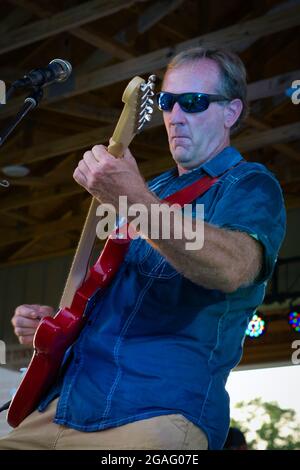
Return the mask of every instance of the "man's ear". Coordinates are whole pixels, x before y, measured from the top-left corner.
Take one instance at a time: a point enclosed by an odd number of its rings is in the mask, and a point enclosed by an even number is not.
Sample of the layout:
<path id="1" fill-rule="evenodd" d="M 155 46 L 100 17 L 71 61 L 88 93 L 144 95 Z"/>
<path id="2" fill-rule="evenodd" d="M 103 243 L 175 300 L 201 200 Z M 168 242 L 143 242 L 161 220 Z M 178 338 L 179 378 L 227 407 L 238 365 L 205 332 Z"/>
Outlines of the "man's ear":
<path id="1" fill-rule="evenodd" d="M 224 123 L 226 128 L 231 128 L 235 123 L 239 117 L 243 109 L 243 104 L 241 100 L 239 99 L 233 99 L 233 100 L 226 104 L 225 103 L 224 110 Z"/>

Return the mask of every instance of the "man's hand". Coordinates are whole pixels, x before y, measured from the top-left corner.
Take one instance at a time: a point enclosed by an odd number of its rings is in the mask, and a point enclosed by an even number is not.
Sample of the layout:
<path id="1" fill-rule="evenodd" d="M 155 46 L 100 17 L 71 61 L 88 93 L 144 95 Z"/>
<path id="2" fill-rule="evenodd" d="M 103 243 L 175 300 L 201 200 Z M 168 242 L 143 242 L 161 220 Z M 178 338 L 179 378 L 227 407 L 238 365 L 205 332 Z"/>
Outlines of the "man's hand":
<path id="1" fill-rule="evenodd" d="M 139 171 L 136 161 L 128 149 L 124 153 L 124 158 L 116 158 L 109 154 L 106 147 L 102 145 L 95 145 L 91 151 L 84 152 L 83 159 L 79 161 L 78 165 L 74 172 L 73 176 L 76 182 L 82 186 L 92 195 L 97 198 L 100 202 L 112 204 L 117 209 L 119 206 L 119 196 L 127 196 L 128 200 L 128 205 L 140 202 L 142 196 L 148 189 L 144 180 Z"/>
<path id="2" fill-rule="evenodd" d="M 14 327 L 14 331 L 18 338 L 20 343 L 26 345 L 32 345 L 35 332 L 38 326 L 41 319 L 47 316 L 52 316 L 54 312 L 53 308 L 49 306 L 42 306 L 34 304 L 32 305 L 24 304 L 17 307 L 15 311 L 14 315 L 11 321 Z"/>

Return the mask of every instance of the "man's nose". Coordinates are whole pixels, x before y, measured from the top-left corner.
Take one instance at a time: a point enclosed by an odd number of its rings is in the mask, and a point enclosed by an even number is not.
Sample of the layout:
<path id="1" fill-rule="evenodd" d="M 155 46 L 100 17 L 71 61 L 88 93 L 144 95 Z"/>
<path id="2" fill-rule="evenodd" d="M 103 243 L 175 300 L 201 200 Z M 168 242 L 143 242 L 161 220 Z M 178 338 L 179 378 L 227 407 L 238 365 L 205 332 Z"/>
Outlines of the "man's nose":
<path id="1" fill-rule="evenodd" d="M 173 107 L 172 111 L 170 112 L 170 116 L 169 121 L 171 125 L 183 124 L 185 121 L 186 116 L 184 110 L 183 112 L 178 102 L 176 102 Z"/>

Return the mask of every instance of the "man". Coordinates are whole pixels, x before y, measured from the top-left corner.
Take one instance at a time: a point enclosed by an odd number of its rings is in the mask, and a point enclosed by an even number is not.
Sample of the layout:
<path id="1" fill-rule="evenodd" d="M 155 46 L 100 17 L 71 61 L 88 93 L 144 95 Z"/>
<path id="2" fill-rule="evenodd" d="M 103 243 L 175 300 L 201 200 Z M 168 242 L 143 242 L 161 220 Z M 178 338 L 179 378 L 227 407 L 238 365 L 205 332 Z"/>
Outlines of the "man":
<path id="1" fill-rule="evenodd" d="M 119 196 L 126 195 L 130 204 L 141 203 L 149 210 L 162 199 L 206 175 L 220 178 L 214 185 L 193 203 L 204 204 L 204 246 L 197 250 L 186 250 L 191 233 L 184 231 L 183 239 L 175 239 L 174 232 L 176 213 L 172 222 L 170 239 L 138 238 L 132 242 L 125 260 L 110 286 L 100 298 L 79 338 L 67 355 L 59 378 L 35 412 L 30 416 L 0 444 L 4 448 L 23 448 L 158 449 L 222 449 L 229 427 L 229 402 L 225 386 L 230 371 L 240 360 L 246 327 L 255 309 L 263 300 L 266 282 L 270 278 L 285 231 L 285 212 L 280 187 L 273 175 L 261 164 L 245 162 L 236 149 L 230 147 L 230 132 L 239 125 L 247 111 L 245 69 L 237 55 L 222 50 L 201 48 L 181 53 L 173 59 L 166 72 L 158 102 L 162 110 L 170 148 L 176 167 L 156 178 L 147 186 L 130 151 L 126 151 L 123 159 L 114 159 L 101 144 L 85 153 L 74 173 L 75 180 L 100 201 L 118 206 Z M 39 318 L 49 313 L 49 307 L 18 306 L 12 321 L 21 343 L 30 344 Z"/>

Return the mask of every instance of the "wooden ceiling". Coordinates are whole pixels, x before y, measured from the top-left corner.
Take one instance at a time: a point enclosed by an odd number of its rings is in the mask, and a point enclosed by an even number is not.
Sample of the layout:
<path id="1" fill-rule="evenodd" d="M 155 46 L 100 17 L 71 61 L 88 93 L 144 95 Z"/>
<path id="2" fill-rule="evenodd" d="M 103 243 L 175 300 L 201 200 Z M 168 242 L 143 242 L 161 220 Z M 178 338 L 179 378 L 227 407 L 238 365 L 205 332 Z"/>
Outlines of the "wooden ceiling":
<path id="1" fill-rule="evenodd" d="M 249 160 L 262 162 L 275 172 L 283 187 L 288 208 L 300 207 L 300 128 L 299 109 L 285 93 L 295 79 L 300 79 L 300 1 L 257 0 L 246 2 L 239 0 L 220 1 L 170 0 L 137 1 L 131 0 L 3 0 L 1 4 L 0 37 L 0 78 L 8 85 L 34 68 L 44 67 L 53 59 L 59 57 L 72 62 L 74 72 L 67 82 L 46 89 L 44 98 L 39 107 L 28 116 L 14 132 L 0 150 L 1 167 L 13 164 L 25 164 L 31 171 L 25 178 L 9 178 L 10 188 L 1 188 L 0 213 L 0 265 L 8 265 L 70 253 L 75 249 L 90 200 L 89 195 L 72 180 L 73 170 L 84 151 L 97 143 L 107 143 L 122 108 L 121 97 L 126 84 L 135 75 L 147 76 L 154 73 L 161 77 L 165 67 L 172 56 L 180 50 L 205 43 L 214 43 L 229 47 L 238 52 L 248 70 L 251 113 L 246 124 L 231 141 Z M 131 148 L 143 174 L 148 179 L 173 165 L 161 119 L 157 113 L 148 129 L 135 138 Z M 0 129 L 4 128 L 20 107 L 25 97 L 17 93 L 0 111 Z"/>

